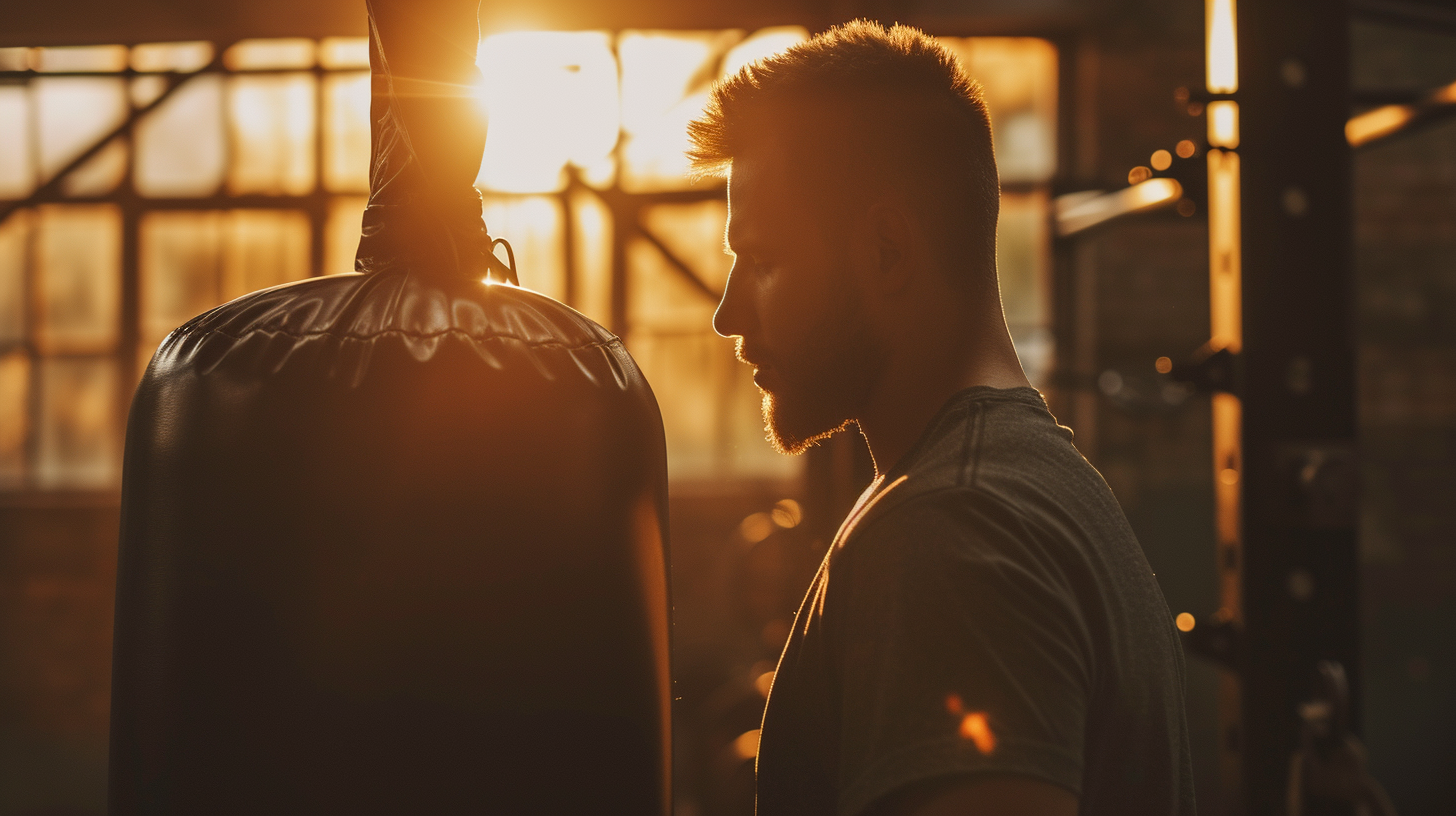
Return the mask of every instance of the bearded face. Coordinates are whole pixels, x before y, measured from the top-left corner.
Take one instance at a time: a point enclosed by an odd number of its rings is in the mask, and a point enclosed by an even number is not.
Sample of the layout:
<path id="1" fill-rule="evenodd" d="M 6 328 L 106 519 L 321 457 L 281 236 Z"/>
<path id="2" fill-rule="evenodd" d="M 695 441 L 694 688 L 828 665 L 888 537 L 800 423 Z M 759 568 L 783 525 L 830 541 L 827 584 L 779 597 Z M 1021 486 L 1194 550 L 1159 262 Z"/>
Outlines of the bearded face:
<path id="1" fill-rule="evenodd" d="M 875 346 L 845 241 L 819 202 L 802 194 L 804 185 L 794 185 L 792 168 L 766 160 L 735 161 L 729 180 L 730 207 L 727 237 L 735 262 L 713 325 L 721 335 L 737 337 L 737 359 L 755 367 L 754 380 L 763 394 L 763 409 L 769 442 L 782 453 L 797 454 L 856 419 L 868 396 L 878 363 Z"/>
<path id="2" fill-rule="evenodd" d="M 856 317 L 859 309 L 847 296 L 842 303 L 825 304 L 816 328 L 805 332 L 798 344 L 784 344 L 776 348 L 757 348 L 761 361 L 744 354 L 745 339 L 737 340 L 738 360 L 755 365 L 754 379 L 762 394 L 762 408 L 768 441 L 781 453 L 796 455 L 852 423 L 869 390 L 869 371 L 875 355 L 868 331 Z"/>

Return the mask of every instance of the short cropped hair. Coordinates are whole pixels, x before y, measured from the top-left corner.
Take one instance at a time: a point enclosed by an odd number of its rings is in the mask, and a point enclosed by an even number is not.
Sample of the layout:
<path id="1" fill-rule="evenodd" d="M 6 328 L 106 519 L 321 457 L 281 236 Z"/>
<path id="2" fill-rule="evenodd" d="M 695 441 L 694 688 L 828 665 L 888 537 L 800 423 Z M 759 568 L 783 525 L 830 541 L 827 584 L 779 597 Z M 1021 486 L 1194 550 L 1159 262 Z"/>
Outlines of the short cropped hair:
<path id="1" fill-rule="evenodd" d="M 990 122 L 980 86 L 967 76 L 952 51 L 915 28 L 857 20 L 831 29 L 770 58 L 751 63 L 715 86 L 702 116 L 688 125 L 691 147 L 687 154 L 698 175 L 722 175 L 739 158 L 770 140 L 784 143 L 808 164 L 828 165 L 828 172 L 850 185 L 888 183 L 900 185 L 923 219 L 948 270 L 972 271 L 963 282 L 967 291 L 985 291 L 977 285 L 995 287 L 995 235 L 999 204 L 999 185 L 994 157 Z"/>

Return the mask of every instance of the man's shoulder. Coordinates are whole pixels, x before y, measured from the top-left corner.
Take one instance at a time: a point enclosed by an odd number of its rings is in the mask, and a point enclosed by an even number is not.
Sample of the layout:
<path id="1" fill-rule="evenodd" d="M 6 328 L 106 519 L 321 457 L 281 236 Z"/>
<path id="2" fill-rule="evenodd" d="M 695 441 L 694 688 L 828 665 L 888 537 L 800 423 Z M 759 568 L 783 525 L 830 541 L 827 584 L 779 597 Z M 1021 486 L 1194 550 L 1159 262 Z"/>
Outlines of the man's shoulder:
<path id="1" fill-rule="evenodd" d="M 886 563 L 892 561 L 916 569 L 933 570 L 943 567 L 949 561 L 1016 559 L 1030 533 L 1026 522 L 1017 511 L 992 493 L 965 484 L 908 489 L 904 494 L 873 508 L 859 524 L 839 541 L 840 557 L 853 561 Z"/>

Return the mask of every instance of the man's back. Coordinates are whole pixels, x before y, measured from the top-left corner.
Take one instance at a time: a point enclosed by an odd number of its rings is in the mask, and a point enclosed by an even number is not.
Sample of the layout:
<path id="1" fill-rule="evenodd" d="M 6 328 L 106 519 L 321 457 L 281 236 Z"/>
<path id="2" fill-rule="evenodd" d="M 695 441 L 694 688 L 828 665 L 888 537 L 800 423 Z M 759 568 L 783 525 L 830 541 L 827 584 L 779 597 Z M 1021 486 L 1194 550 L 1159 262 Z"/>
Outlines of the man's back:
<path id="1" fill-rule="evenodd" d="M 1162 594 L 1124 516 L 1099 474 L 1080 456 L 1034 390 L 980 388 L 955 395 L 911 452 L 866 495 L 837 537 L 804 601 L 775 679 L 760 739 L 759 812 L 764 816 L 837 812 L 853 816 L 912 786 L 966 774 L 1029 776 L 1078 793 L 1083 814 L 1192 813 L 1193 795 L 1183 705 L 1183 659 Z"/>

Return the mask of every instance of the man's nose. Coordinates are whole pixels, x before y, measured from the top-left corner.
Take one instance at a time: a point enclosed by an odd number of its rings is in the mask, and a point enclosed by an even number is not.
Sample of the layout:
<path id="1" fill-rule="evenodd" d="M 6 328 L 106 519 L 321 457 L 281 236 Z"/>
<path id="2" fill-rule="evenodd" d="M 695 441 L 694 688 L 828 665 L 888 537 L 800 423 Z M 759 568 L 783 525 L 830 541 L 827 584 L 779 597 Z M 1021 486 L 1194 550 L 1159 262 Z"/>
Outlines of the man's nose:
<path id="1" fill-rule="evenodd" d="M 735 269 L 731 270 L 720 302 L 714 314 L 712 324 L 715 331 L 723 337 L 740 336 L 744 334 L 744 307 L 742 295 L 741 275 L 737 272 L 735 262 Z"/>

